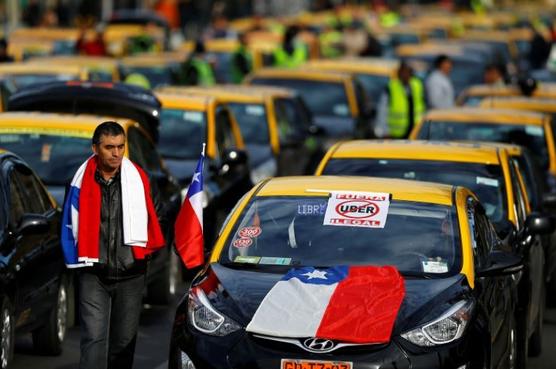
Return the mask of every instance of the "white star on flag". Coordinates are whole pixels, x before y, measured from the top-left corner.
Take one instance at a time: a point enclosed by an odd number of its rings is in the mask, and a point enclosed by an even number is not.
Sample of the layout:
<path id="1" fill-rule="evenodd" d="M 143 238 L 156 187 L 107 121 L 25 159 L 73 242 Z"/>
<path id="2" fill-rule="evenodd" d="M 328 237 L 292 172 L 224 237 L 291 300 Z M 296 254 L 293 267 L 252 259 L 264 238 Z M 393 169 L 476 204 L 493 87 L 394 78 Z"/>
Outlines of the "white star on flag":
<path id="1" fill-rule="evenodd" d="M 194 173 L 193 177 L 192 182 L 199 182 L 199 178 L 201 174 L 200 172 L 195 172 L 197 173 Z"/>
<path id="2" fill-rule="evenodd" d="M 309 280 L 314 279 L 327 279 L 326 276 L 327 272 L 323 271 L 316 270 L 304 274 L 302 275 L 308 277 Z"/>

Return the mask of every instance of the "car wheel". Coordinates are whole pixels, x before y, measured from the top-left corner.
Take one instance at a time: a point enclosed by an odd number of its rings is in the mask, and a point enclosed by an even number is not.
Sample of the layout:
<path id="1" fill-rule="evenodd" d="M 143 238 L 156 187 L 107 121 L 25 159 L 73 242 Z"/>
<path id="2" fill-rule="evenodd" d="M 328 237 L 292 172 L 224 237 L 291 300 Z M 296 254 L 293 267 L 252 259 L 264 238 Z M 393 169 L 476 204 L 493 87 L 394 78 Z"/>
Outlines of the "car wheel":
<path id="1" fill-rule="evenodd" d="M 158 278 L 151 282 L 148 287 L 148 301 L 153 304 L 160 305 L 166 305 L 170 304 L 174 295 L 175 295 L 178 284 L 181 279 L 181 268 L 179 258 L 173 251 L 169 251 L 169 260 L 168 265 L 161 277 Z"/>
<path id="2" fill-rule="evenodd" d="M 529 350 L 528 355 L 531 357 L 537 357 L 541 355 L 542 351 L 542 338 L 543 324 L 546 294 L 543 289 L 543 294 L 536 323 L 536 328 L 529 340 Z"/>
<path id="3" fill-rule="evenodd" d="M 7 298 L 4 298 L 1 309 L 0 324 L 2 336 L 1 336 L 0 359 L 0 368 L 5 369 L 9 366 L 13 357 L 14 346 L 15 330 L 15 324 L 13 314 L 13 310 Z"/>
<path id="4" fill-rule="evenodd" d="M 69 303 L 67 282 L 64 278 L 60 284 L 55 305 L 48 315 L 48 319 L 45 325 L 33 331 L 32 335 L 34 348 L 40 353 L 50 355 L 59 355 L 62 351 L 62 344 L 66 334 Z"/>

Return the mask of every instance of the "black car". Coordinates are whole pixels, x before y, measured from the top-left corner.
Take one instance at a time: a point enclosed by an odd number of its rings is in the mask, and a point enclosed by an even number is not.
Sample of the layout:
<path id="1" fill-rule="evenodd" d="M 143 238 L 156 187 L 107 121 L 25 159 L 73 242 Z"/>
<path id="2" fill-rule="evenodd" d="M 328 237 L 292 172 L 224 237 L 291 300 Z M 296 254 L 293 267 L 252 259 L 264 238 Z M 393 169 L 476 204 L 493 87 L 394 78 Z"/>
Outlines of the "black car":
<path id="1" fill-rule="evenodd" d="M 521 258 L 505 250 L 483 208 L 474 195 L 466 188 L 421 182 L 379 178 L 325 176 L 321 177 L 286 177 L 270 179 L 259 184 L 239 203 L 221 233 L 209 262 L 192 283 L 190 289 L 178 305 L 172 334 L 169 368 L 250 368 L 340 368 L 344 369 L 383 368 L 472 368 L 515 368 L 517 347 L 515 307 L 517 302 L 515 276 L 522 268 Z M 346 301 L 336 320 L 328 321 L 326 334 L 319 333 L 331 305 L 321 294 L 323 290 L 308 292 L 304 279 L 288 279 L 292 272 L 307 268 L 306 279 L 319 279 L 324 286 L 332 268 L 350 268 L 385 265 L 396 268 L 404 279 L 404 295 L 401 302 L 383 308 L 373 324 L 369 326 L 365 307 L 389 294 L 391 290 L 385 287 L 379 292 L 363 283 L 346 294 L 335 295 L 339 285 L 329 299 L 358 301 L 357 305 Z M 356 340 L 350 337 L 375 330 L 389 329 L 387 338 L 374 341 Z M 384 228 L 361 226 L 361 208 L 373 210 L 371 217 L 383 212 L 386 218 L 366 221 Z M 544 232 L 553 225 L 546 218 L 530 220 L 527 226 L 534 232 Z M 343 199 L 357 199 L 353 204 L 337 203 Z M 346 338 L 334 339 L 342 327 Z"/>
<path id="2" fill-rule="evenodd" d="M 57 355 L 61 353 L 67 326 L 73 319 L 71 311 L 73 290 L 70 275 L 66 272 L 60 242 L 59 232 L 61 215 L 54 202 L 49 196 L 43 184 L 23 160 L 9 152 L 1 151 L 0 156 L 0 276 L 0 308 L 0 331 L 2 336 L 0 343 L 0 369 L 8 368 L 13 355 L 15 333 L 32 333 L 34 347 L 39 353 Z"/>

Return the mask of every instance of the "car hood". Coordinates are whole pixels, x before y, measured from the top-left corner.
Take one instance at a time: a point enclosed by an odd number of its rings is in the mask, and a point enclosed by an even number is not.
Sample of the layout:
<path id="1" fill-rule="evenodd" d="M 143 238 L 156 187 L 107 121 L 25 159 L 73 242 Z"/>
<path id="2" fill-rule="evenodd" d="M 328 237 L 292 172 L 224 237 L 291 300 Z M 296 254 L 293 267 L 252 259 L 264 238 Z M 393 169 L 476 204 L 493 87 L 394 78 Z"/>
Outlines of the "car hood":
<path id="1" fill-rule="evenodd" d="M 194 282 L 203 281 L 198 284 L 207 292 L 206 283 L 210 281 L 211 286 L 209 297 L 214 307 L 239 323 L 244 327 L 249 323 L 263 299 L 274 285 L 284 276 L 285 272 L 279 273 L 269 273 L 259 271 L 233 269 L 214 263 Z M 397 315 L 392 334 L 394 336 L 414 328 L 438 318 L 456 302 L 463 298 L 470 292 L 464 275 L 458 274 L 451 277 L 435 279 L 425 279 L 405 278 L 405 296 Z"/>

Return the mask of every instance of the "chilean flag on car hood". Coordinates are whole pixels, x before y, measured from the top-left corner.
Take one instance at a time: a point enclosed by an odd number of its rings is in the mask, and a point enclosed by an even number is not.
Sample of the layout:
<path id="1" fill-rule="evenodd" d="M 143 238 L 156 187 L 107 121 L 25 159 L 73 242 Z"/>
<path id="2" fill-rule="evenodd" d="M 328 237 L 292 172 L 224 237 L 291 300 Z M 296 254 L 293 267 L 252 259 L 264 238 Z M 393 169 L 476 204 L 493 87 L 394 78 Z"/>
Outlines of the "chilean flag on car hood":
<path id="1" fill-rule="evenodd" d="M 312 337 L 357 343 L 386 343 L 390 341 L 392 329 L 405 294 L 404 280 L 396 268 L 391 266 L 339 266 L 326 269 L 318 269 L 311 267 L 292 269 L 270 290 L 261 303 L 246 330 L 250 332 L 269 336 L 297 338 Z"/>

